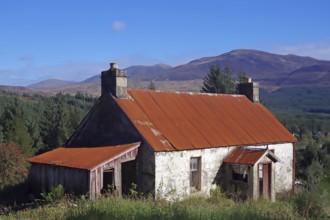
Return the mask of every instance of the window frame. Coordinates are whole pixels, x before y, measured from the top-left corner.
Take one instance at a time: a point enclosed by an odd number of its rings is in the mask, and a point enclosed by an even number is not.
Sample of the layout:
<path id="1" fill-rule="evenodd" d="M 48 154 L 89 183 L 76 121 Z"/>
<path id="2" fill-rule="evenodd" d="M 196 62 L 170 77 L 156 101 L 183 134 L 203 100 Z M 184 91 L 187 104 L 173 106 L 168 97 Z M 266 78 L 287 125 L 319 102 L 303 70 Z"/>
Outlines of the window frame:
<path id="1" fill-rule="evenodd" d="M 190 183 L 190 188 L 192 192 L 199 191 L 201 190 L 201 157 L 191 157 L 190 159 L 190 163 L 189 176 L 190 180 L 189 185 Z M 196 179 L 197 177 L 197 181 Z"/>

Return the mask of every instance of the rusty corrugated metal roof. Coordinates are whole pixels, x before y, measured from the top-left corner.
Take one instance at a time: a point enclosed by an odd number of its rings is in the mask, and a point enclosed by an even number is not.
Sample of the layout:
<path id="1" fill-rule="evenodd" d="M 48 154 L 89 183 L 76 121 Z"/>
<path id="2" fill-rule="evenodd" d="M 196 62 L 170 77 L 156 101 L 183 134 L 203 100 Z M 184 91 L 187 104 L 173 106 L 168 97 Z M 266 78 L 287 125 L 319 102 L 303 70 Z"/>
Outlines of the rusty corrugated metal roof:
<path id="1" fill-rule="evenodd" d="M 109 146 L 93 148 L 67 148 L 61 147 L 29 159 L 28 161 L 31 163 L 47 164 L 67 167 L 76 168 L 90 170 L 94 169 L 98 165 L 106 161 L 117 158 L 129 151 L 135 149 L 140 146 L 140 143 L 133 143 L 131 144 L 122 145 L 114 146 Z"/>
<path id="2" fill-rule="evenodd" d="M 135 126 L 156 152 L 162 151 L 185 150 L 204 148 L 231 146 L 253 145 L 290 142 L 297 141 L 280 122 L 261 104 L 255 104 L 242 95 L 209 94 L 203 93 L 173 92 L 166 91 L 138 90 L 129 90 L 129 99 L 115 99 Z"/>
<path id="3" fill-rule="evenodd" d="M 230 155 L 228 155 L 224 161 L 224 163 L 238 164 L 249 165 L 253 165 L 264 155 L 267 150 L 265 149 L 251 149 L 237 148 L 231 152 Z"/>

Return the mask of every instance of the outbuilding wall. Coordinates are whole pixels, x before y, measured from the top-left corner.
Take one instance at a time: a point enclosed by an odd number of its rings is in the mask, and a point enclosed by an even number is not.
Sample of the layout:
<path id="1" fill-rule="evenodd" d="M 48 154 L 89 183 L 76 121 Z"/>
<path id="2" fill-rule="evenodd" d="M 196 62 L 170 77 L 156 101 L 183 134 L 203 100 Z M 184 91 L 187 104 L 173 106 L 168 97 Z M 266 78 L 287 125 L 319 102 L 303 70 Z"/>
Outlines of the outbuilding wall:
<path id="1" fill-rule="evenodd" d="M 60 184 L 64 187 L 65 191 L 69 193 L 82 194 L 86 194 L 89 190 L 89 170 L 75 169 L 58 166 L 43 164 L 39 164 L 33 163 L 30 168 L 29 179 L 31 190 L 36 193 L 39 193 L 43 191 L 48 191 L 51 186 L 56 186 Z"/>

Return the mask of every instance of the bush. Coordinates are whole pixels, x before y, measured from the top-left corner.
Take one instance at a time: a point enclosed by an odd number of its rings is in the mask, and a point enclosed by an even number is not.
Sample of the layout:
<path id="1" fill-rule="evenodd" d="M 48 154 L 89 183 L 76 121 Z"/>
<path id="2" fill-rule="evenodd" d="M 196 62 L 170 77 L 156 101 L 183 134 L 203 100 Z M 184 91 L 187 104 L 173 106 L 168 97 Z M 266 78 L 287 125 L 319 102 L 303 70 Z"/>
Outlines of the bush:
<path id="1" fill-rule="evenodd" d="M 296 209 L 298 213 L 302 216 L 306 218 L 314 218 L 318 219 L 320 218 L 324 218 L 327 216 L 326 209 L 327 203 L 328 203 L 325 198 L 326 196 L 325 192 L 309 191 L 303 190 L 296 195 L 293 201 Z"/>
<path id="2" fill-rule="evenodd" d="M 41 196 L 42 201 L 46 203 L 53 203 L 63 198 L 64 194 L 65 191 L 63 186 L 60 184 L 55 187 L 53 186 L 52 185 L 49 192 L 44 192 L 40 194 Z"/>
<path id="3" fill-rule="evenodd" d="M 0 144 L 0 191 L 6 187 L 21 183 L 22 182 L 26 179 L 28 171 L 26 167 L 26 163 L 25 158 L 21 149 L 17 145 L 13 144 Z"/>

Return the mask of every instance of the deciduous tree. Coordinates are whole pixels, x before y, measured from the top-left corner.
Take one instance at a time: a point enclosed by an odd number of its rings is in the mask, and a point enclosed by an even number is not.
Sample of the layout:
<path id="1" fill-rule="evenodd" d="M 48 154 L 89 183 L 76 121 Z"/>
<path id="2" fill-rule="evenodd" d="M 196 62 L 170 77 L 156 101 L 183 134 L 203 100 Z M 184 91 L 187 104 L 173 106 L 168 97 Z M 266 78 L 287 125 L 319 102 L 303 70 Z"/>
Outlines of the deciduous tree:
<path id="1" fill-rule="evenodd" d="M 0 144 L 0 189 L 1 189 L 7 186 L 19 183 L 25 180 L 28 171 L 26 167 L 25 157 L 24 156 L 21 149 L 17 145 L 13 144 Z"/>

